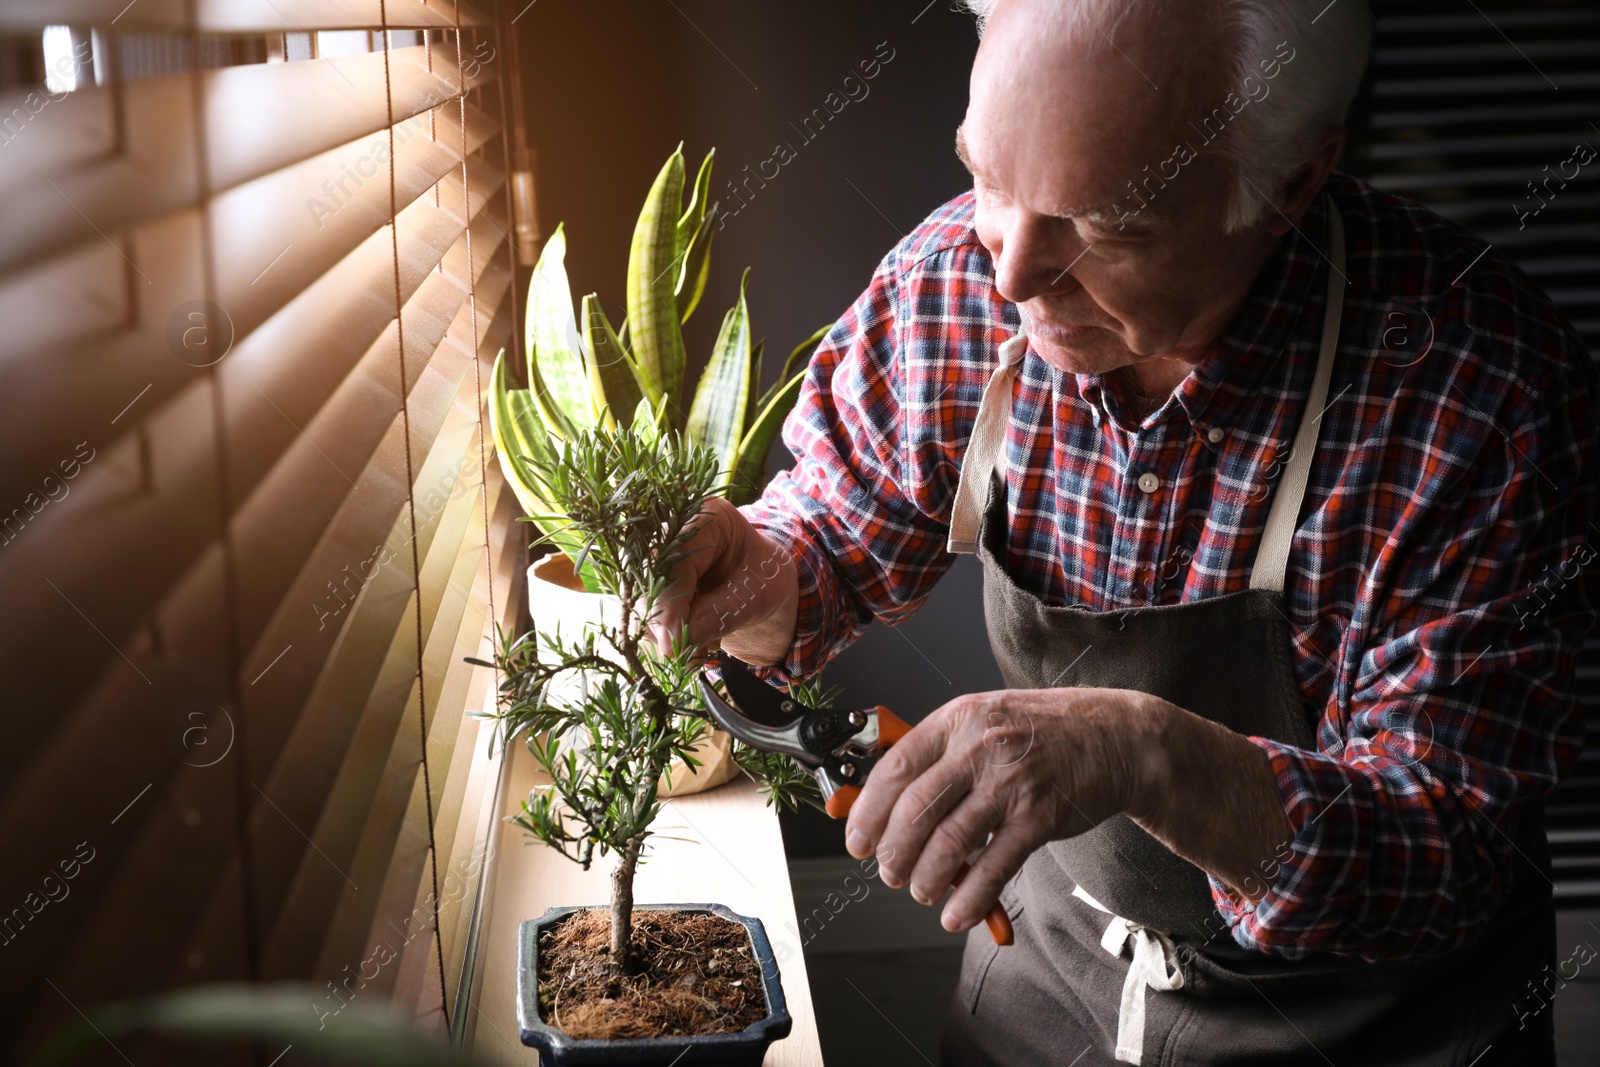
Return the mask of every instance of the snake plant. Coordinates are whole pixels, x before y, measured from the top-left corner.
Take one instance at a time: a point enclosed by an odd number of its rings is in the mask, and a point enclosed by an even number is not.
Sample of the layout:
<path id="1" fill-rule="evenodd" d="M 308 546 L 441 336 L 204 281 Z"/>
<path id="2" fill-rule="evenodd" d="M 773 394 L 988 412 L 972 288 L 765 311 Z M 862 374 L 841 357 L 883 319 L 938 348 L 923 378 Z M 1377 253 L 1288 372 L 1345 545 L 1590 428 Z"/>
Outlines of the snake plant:
<path id="1" fill-rule="evenodd" d="M 563 454 L 563 444 L 592 429 L 634 428 L 659 438 L 710 447 L 719 465 L 718 491 L 737 504 L 755 499 L 765 482 L 765 458 L 797 396 L 809 355 L 826 332 L 824 327 L 791 351 L 774 385 L 760 392 L 763 340 L 754 340 L 745 293 L 749 270 L 742 276 L 737 303 L 726 313 L 706 366 L 684 411 L 682 404 L 686 358 L 682 328 L 701 300 L 707 281 L 716 207 L 709 197 L 714 150 L 703 159 L 684 208 L 686 170 L 680 144 L 657 175 L 638 218 L 631 243 L 626 282 L 626 320 L 615 328 L 594 293 L 584 296 L 576 316 L 564 264 L 566 245 L 564 226 L 558 226 L 545 245 L 530 280 L 525 326 L 526 388 L 514 388 L 508 378 L 504 350 L 497 357 L 491 383 L 490 408 L 493 435 L 503 471 L 524 510 L 568 556 L 582 560 L 584 546 L 535 472 Z M 592 588 L 592 574 L 579 573 Z"/>

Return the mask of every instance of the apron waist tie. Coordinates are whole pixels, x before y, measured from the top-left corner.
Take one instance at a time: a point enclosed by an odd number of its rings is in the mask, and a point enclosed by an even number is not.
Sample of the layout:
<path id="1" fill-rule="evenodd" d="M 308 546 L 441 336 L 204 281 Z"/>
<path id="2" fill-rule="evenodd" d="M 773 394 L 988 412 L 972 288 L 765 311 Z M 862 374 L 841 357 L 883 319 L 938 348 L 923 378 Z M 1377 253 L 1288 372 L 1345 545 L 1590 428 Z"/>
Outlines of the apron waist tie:
<path id="1" fill-rule="evenodd" d="M 1120 958 L 1125 945 L 1132 943 L 1132 960 L 1124 982 L 1119 1009 L 1115 1057 L 1118 1062 L 1141 1064 L 1145 1023 L 1145 990 L 1170 991 L 1183 988 L 1184 980 L 1173 943 L 1167 935 L 1116 915 L 1086 892 L 1081 886 L 1076 886 L 1072 895 L 1112 918 L 1101 940 L 1101 947 L 1111 955 Z"/>

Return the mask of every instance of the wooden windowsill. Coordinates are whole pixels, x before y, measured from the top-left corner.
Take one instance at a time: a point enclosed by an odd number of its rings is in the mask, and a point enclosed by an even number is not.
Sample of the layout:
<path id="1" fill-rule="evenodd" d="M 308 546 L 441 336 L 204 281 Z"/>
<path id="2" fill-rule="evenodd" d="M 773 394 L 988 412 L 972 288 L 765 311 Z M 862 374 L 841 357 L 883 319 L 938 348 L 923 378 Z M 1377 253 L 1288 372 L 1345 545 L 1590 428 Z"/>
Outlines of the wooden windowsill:
<path id="1" fill-rule="evenodd" d="M 764 1061 L 765 1067 L 821 1067 L 822 1060 L 783 843 L 776 814 L 744 776 L 707 793 L 666 801 L 636 880 L 635 898 L 640 904 L 717 902 L 763 921 L 777 957 L 793 1028 L 790 1036 L 772 1045 Z M 472 1044 L 478 1052 L 502 1064 L 535 1067 L 539 1055 L 519 1041 L 516 1008 L 516 956 L 519 924 L 556 905 L 608 903 L 611 857 L 597 861 L 588 872 L 508 822 L 491 831 L 495 851 L 489 913 L 481 932 L 482 977 Z M 540 773 L 523 744 L 514 744 L 508 754 L 501 811 L 515 813 Z"/>

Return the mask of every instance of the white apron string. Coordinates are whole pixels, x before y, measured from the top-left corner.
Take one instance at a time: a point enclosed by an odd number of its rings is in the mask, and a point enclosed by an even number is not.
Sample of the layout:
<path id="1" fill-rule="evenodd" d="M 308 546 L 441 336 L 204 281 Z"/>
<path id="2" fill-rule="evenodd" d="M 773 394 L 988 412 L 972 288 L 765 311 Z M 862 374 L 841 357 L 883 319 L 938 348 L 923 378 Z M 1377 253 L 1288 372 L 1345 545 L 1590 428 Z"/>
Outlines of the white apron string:
<path id="1" fill-rule="evenodd" d="M 1339 336 L 1344 295 L 1345 237 L 1340 213 L 1331 200 L 1328 206 L 1330 251 L 1328 256 L 1330 267 L 1321 345 L 1309 396 L 1271 504 L 1250 577 L 1249 587 L 1281 593 L 1285 587 L 1289 553 L 1315 452 Z"/>
<path id="2" fill-rule="evenodd" d="M 971 554 L 976 552 L 983 510 L 992 472 L 1003 468 L 1000 464 L 1010 419 L 1012 388 L 1027 348 L 1026 332 L 1020 331 L 999 347 L 999 362 L 984 390 L 979 411 L 960 472 L 946 549 L 953 554 Z"/>
<path id="3" fill-rule="evenodd" d="M 1166 934 L 1115 915 L 1078 885 L 1072 894 L 1111 918 L 1101 941 L 1101 947 L 1112 956 L 1120 959 L 1125 945 L 1132 942 L 1132 958 L 1123 986 L 1118 1017 L 1115 1059 L 1119 1062 L 1141 1065 L 1145 1027 L 1145 990 L 1169 991 L 1182 989 L 1184 981 L 1173 943 Z"/>

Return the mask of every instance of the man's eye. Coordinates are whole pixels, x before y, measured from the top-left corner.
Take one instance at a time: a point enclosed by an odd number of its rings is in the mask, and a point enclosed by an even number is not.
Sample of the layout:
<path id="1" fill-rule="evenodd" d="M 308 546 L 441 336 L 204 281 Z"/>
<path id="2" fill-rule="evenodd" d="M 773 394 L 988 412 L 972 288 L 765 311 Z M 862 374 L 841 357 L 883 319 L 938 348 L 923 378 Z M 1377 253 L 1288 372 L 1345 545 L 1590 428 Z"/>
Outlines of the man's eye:
<path id="1" fill-rule="evenodd" d="M 1095 245 L 1108 245 L 1125 248 L 1134 246 L 1140 242 L 1142 235 L 1132 229 L 1118 230 L 1114 224 L 1106 225 L 1096 225 L 1080 224 L 1078 230 L 1080 238 L 1087 243 Z"/>
<path id="2" fill-rule="evenodd" d="M 992 203 L 999 204 L 1009 203 L 1009 198 L 1001 191 L 980 181 L 976 184 L 977 192 L 985 199 Z"/>

